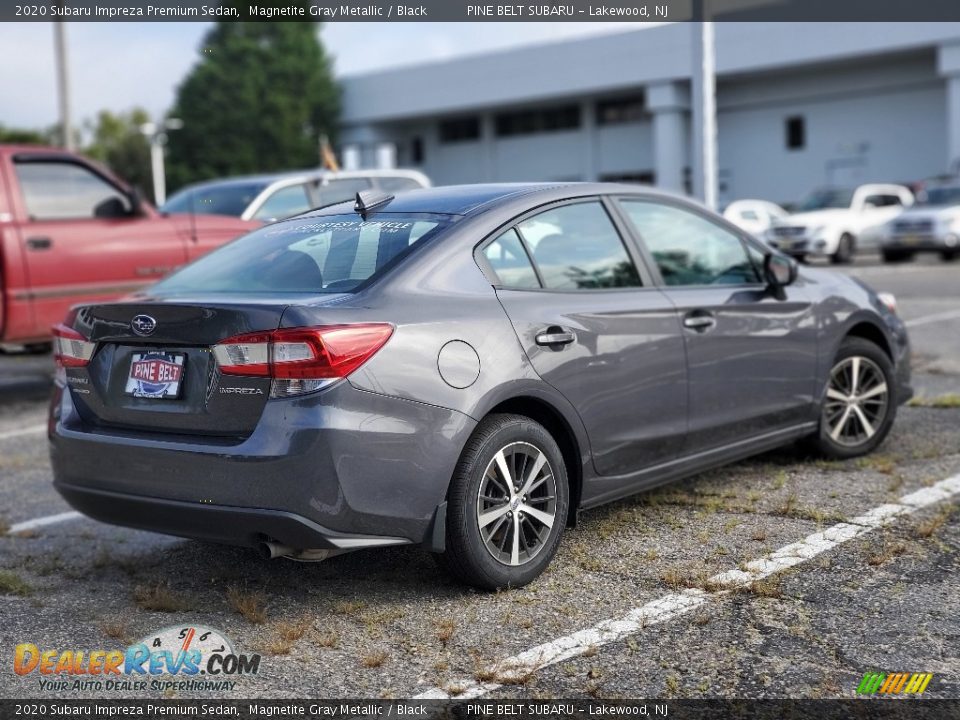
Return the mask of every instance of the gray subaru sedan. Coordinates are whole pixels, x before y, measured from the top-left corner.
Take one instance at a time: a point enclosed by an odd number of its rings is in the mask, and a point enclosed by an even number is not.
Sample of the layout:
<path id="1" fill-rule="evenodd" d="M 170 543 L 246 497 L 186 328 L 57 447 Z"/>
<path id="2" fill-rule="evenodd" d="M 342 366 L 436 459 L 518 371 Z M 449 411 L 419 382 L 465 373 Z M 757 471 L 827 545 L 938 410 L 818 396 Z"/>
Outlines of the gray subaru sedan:
<path id="1" fill-rule="evenodd" d="M 79 306 L 56 330 L 58 380 L 51 407 L 50 440 L 56 488 L 72 506 L 97 520 L 174 535 L 258 548 L 265 556 L 317 560 L 348 550 L 413 544 L 431 550 L 456 578 L 482 588 L 520 587 L 543 572 L 578 511 L 798 440 L 827 457 L 848 458 L 873 451 L 890 431 L 897 407 L 909 397 L 909 341 L 892 300 L 843 275 L 797 265 L 709 211 L 684 199 L 633 186 L 598 184 L 517 184 L 433 188 L 391 197 L 370 190 L 347 202 L 264 227 L 203 257 L 141 294 L 116 302 Z"/>

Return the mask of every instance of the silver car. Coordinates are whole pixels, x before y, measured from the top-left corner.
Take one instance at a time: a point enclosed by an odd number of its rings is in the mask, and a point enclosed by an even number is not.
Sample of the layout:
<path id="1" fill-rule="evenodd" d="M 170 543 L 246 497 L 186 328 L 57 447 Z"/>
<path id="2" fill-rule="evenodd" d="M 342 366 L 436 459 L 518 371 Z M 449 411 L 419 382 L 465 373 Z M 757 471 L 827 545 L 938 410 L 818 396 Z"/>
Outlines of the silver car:
<path id="1" fill-rule="evenodd" d="M 174 214 L 189 213 L 236 216 L 242 219 L 272 222 L 300 214 L 312 209 L 351 199 L 358 193 L 374 189 L 393 194 L 408 190 L 430 187 L 431 183 L 427 176 L 417 170 L 391 169 L 386 170 L 338 171 L 317 170 L 244 176 L 208 181 L 187 186 L 169 198 L 160 208 L 161 212 Z"/>
<path id="2" fill-rule="evenodd" d="M 890 301 L 850 277 L 796 265 L 718 216 L 686 200 L 633 186 L 600 184 L 525 184 L 448 187 L 391 195 L 361 194 L 353 201 L 260 228 L 196 261 L 137 297 L 77 307 L 56 331 L 59 381 L 51 406 L 50 441 L 56 487 L 73 507 L 102 521 L 175 535 L 257 547 L 267 556 L 313 560 L 359 548 L 417 544 L 433 552 L 457 578 L 485 589 L 524 585 L 542 573 L 578 511 L 799 440 L 828 457 L 848 458 L 872 451 L 889 433 L 898 405 L 910 396 L 907 334 Z"/>

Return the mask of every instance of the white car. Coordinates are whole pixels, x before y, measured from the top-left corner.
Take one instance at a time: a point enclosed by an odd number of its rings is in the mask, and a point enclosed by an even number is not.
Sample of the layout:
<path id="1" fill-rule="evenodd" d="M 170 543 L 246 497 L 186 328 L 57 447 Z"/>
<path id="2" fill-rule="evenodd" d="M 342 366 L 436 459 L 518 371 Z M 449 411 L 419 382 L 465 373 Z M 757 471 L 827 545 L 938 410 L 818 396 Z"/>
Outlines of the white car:
<path id="1" fill-rule="evenodd" d="M 848 263 L 859 249 L 880 249 L 884 225 L 914 203 L 914 196 L 906 186 L 893 184 L 867 184 L 854 189 L 823 188 L 813 191 L 798 206 L 798 212 L 774 221 L 767 235 L 768 242 L 783 252 L 802 260 L 810 256 L 826 256 L 836 263 Z"/>
<path id="2" fill-rule="evenodd" d="M 413 170 L 392 169 L 388 170 L 335 171 L 317 170 L 234 177 L 208 181 L 186 186 L 167 200 L 159 211 L 167 213 L 192 213 L 235 216 L 245 220 L 257 220 L 271 222 L 300 214 L 307 211 L 353 198 L 358 192 L 375 188 L 389 194 L 431 186 L 431 182 L 423 173 Z"/>
<path id="3" fill-rule="evenodd" d="M 746 199 L 733 202 L 723 211 L 723 216 L 734 224 L 761 239 L 765 239 L 767 232 L 775 220 L 787 217 L 787 213 L 784 209 L 774 203 L 762 200 Z"/>
<path id="4" fill-rule="evenodd" d="M 881 250 L 884 260 L 888 262 L 897 262 L 910 259 L 919 251 L 938 251 L 943 259 L 949 261 L 960 258 L 960 178 L 927 186 L 918 194 L 917 204 L 901 213 L 885 226 Z"/>

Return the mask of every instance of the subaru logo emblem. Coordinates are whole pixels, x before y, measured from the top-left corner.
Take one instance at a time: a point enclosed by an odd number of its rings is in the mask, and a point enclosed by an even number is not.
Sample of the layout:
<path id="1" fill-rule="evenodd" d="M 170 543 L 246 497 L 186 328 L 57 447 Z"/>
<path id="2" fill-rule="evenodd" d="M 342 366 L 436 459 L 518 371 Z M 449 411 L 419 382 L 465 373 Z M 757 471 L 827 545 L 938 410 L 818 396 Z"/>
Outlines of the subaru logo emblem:
<path id="1" fill-rule="evenodd" d="M 155 330 L 158 322 L 150 316 L 141 314 L 134 317 L 131 322 L 131 328 L 137 335 L 144 336 L 151 335 Z"/>

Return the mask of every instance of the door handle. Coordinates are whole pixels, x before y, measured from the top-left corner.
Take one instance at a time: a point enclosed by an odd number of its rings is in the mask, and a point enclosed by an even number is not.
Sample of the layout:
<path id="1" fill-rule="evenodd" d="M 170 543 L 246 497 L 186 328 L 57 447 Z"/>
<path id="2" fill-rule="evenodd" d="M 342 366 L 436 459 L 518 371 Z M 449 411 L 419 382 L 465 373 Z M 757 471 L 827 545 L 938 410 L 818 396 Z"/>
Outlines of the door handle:
<path id="1" fill-rule="evenodd" d="M 537 345 L 551 347 L 567 345 L 575 342 L 576 338 L 574 333 L 558 327 L 552 327 L 536 335 L 535 340 Z"/>
<path id="2" fill-rule="evenodd" d="M 33 250 L 46 250 L 51 248 L 53 243 L 52 239 L 48 237 L 33 237 L 27 239 L 26 242 L 28 249 Z"/>
<path id="3" fill-rule="evenodd" d="M 683 324 L 685 328 L 694 330 L 698 332 L 705 332 L 713 328 L 716 324 L 716 320 L 713 315 L 704 311 L 695 311 L 684 317 Z"/>

